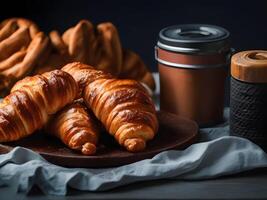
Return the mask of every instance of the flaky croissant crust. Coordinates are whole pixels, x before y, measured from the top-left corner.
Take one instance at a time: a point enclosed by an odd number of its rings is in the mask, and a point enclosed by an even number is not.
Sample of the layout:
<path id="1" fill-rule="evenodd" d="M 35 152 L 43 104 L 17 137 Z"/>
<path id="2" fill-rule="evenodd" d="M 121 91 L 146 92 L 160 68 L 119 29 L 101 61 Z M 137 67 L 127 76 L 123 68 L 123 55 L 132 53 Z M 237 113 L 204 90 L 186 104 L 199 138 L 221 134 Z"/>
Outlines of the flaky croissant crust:
<path id="1" fill-rule="evenodd" d="M 11 94 L 4 98 L 0 105 L 0 142 L 5 142 L 18 140 L 31 134 L 45 125 L 50 115 L 55 113 L 65 106 L 73 101 L 77 97 L 78 88 L 76 83 L 72 76 L 65 72 L 60 70 L 53 70 L 55 71 L 48 72 L 42 75 L 38 75 L 31 77 L 27 77 L 17 82 L 11 90 Z"/>
<path id="2" fill-rule="evenodd" d="M 119 144 L 123 146 L 129 150 L 134 152 L 143 150 L 146 145 L 146 141 L 151 140 L 156 134 L 158 127 L 158 123 L 156 115 L 155 107 L 151 98 L 146 91 L 146 90 L 141 84 L 134 80 L 130 80 L 124 79 L 125 80 L 116 79 L 111 75 L 95 69 L 94 68 L 84 64 L 75 62 L 76 63 L 70 63 L 61 69 L 71 74 L 78 84 L 81 90 L 80 93 L 88 107 L 90 107 L 96 116 L 103 124 L 108 132 L 115 137 Z"/>
<path id="3" fill-rule="evenodd" d="M 60 139 L 65 144 L 70 148 L 76 150 L 80 151 L 86 155 L 91 155 L 95 153 L 100 131 L 101 129 L 99 123 L 95 117 L 84 104 L 81 100 L 79 100 L 65 107 L 52 118 L 49 122 L 46 128 L 46 132 L 50 134 L 54 135 Z"/>

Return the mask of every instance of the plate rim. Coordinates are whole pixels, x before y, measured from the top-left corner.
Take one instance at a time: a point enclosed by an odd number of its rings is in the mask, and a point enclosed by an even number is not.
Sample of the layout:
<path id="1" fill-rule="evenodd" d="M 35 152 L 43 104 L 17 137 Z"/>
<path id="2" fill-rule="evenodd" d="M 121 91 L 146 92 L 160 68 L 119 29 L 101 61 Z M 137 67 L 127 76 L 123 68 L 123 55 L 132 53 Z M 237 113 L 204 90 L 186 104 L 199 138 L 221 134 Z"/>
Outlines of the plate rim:
<path id="1" fill-rule="evenodd" d="M 0 143 L 0 148 L 5 148 L 8 152 L 15 148 L 19 146 L 25 148 L 29 149 L 39 154 L 40 155 L 49 162 L 53 164 L 55 164 L 46 159 L 50 159 L 57 160 L 67 159 L 76 160 L 78 159 L 82 161 L 86 161 L 90 162 L 90 160 L 109 160 L 118 158 L 121 159 L 128 159 L 136 157 L 137 158 L 142 158 L 138 160 L 148 159 L 162 152 L 170 150 L 175 150 L 184 148 L 186 146 L 191 145 L 187 143 L 194 143 L 197 138 L 199 128 L 196 122 L 190 119 L 165 111 L 161 110 L 157 112 L 157 116 L 160 115 L 167 115 L 173 118 L 175 117 L 184 123 L 189 123 L 191 124 L 192 132 L 194 132 L 181 143 L 183 144 L 176 145 L 178 144 L 173 144 L 170 146 L 163 147 L 159 149 L 155 149 L 148 151 L 138 152 L 136 153 L 128 152 L 121 147 L 122 150 L 126 152 L 126 154 L 117 155 L 113 157 L 109 155 L 93 155 L 89 156 L 80 154 L 81 155 L 70 155 L 56 154 L 53 152 L 45 152 L 25 147 L 19 145 L 15 146 L 5 145 L 5 143 Z M 56 165 L 63 166 L 63 165 L 56 164 Z"/>

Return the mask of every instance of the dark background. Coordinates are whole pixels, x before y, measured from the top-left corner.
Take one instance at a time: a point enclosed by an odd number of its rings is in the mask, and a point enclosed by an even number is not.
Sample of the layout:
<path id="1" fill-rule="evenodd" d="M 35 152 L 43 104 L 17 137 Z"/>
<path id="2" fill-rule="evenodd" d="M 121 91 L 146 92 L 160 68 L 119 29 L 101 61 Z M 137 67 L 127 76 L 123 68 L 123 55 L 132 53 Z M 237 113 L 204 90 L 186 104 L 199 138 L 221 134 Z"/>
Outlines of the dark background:
<path id="1" fill-rule="evenodd" d="M 74 25 L 81 19 L 89 19 L 95 24 L 106 21 L 110 21 L 116 25 L 119 31 L 123 47 L 132 49 L 141 55 L 145 62 L 153 71 L 157 71 L 157 66 L 154 60 L 154 55 L 153 48 L 156 43 L 158 32 L 164 27 L 175 24 L 194 23 L 204 23 L 218 25 L 223 27 L 229 30 L 231 34 L 232 46 L 238 51 L 248 49 L 267 49 L 267 0 L 242 1 L 218 0 L 188 0 L 184 1 L 166 0 L 157 1 L 141 0 L 130 1 L 122 0 L 100 0 L 96 1 L 76 0 L 71 1 L 55 0 L 29 0 L 19 1 L 7 0 L 5 3 L 1 2 L 0 11 L 1 20 L 10 17 L 26 17 L 36 22 L 43 31 L 48 32 L 54 29 L 58 29 L 61 32 Z M 229 102 L 229 81 L 227 81 L 226 89 L 226 106 Z"/>
<path id="2" fill-rule="evenodd" d="M 158 33 L 162 28 L 170 25 L 188 23 L 207 23 L 221 26 L 231 31 L 232 45 L 236 50 L 253 49 L 267 49 L 267 0 L 242 1 L 218 0 L 188 0 L 184 1 L 166 0 L 157 1 L 141 0 L 130 1 L 122 0 L 100 0 L 96 1 L 84 0 L 74 0 L 70 1 L 56 0 L 28 0 L 14 1 L 10 0 L 0 5 L 1 20 L 10 17 L 24 17 L 29 18 L 36 22 L 43 31 L 48 32 L 54 29 L 57 29 L 62 32 L 71 26 L 75 25 L 80 19 L 89 19 L 95 24 L 106 21 L 111 21 L 118 27 L 122 43 L 124 47 L 132 49 L 139 53 L 148 65 L 153 71 L 157 70 L 156 64 L 154 60 L 154 55 L 153 48 L 156 42 Z"/>

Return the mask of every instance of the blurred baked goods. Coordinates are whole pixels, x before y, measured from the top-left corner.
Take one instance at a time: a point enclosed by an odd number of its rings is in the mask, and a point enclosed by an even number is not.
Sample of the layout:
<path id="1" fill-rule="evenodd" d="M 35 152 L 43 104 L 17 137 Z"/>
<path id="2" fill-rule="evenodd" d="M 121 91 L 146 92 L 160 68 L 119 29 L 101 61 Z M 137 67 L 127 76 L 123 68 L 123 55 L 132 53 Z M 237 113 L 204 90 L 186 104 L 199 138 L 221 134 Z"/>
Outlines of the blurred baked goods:
<path id="1" fill-rule="evenodd" d="M 36 24 L 29 20 L 24 19 L 20 18 L 14 18 L 3 21 L 0 25 L 0 96 L 3 96 L 8 93 L 14 82 L 22 78 L 31 72 L 33 68 L 37 66 L 41 61 L 41 59 L 44 59 L 44 56 L 48 54 L 47 49 L 49 44 L 49 40 L 42 31 L 40 32 Z"/>
<path id="2" fill-rule="evenodd" d="M 48 70 L 59 68 L 68 62 L 78 61 L 95 67 L 96 69 L 103 70 L 112 74 L 120 78 L 131 78 L 139 81 L 147 85 L 152 90 L 156 89 L 154 79 L 151 73 L 140 57 L 135 53 L 130 50 L 123 49 L 120 40 L 117 29 L 111 22 L 102 23 L 94 27 L 90 21 L 86 20 L 82 20 L 76 25 L 68 29 L 60 36 L 57 31 L 52 31 L 50 34 L 50 38 L 52 45 L 52 52 L 46 62 L 39 66 L 34 73 L 41 73 Z"/>
<path id="3" fill-rule="evenodd" d="M 82 20 L 74 26 L 66 30 L 62 35 L 56 30 L 50 32 L 48 38 L 44 33 L 40 31 L 37 25 L 33 22 L 27 19 L 19 18 L 11 18 L 0 23 L 0 96 L 5 96 L 15 82 L 29 74 L 41 74 L 45 72 L 60 68 L 70 62 L 78 61 L 93 66 L 97 69 L 102 70 L 120 78 L 131 78 L 140 81 L 153 91 L 155 88 L 155 83 L 152 74 L 139 56 L 130 50 L 123 49 L 120 40 L 119 34 L 116 27 L 111 22 L 102 23 L 95 26 L 88 20 Z"/>
<path id="4" fill-rule="evenodd" d="M 119 77 L 122 78 L 134 79 L 140 82 L 145 84 L 147 86 L 153 91 L 155 88 L 155 82 L 151 72 L 149 71 L 143 61 L 140 57 L 139 55 L 132 51 L 127 49 L 123 49 L 123 64 L 122 62 L 123 69 L 120 74 Z"/>

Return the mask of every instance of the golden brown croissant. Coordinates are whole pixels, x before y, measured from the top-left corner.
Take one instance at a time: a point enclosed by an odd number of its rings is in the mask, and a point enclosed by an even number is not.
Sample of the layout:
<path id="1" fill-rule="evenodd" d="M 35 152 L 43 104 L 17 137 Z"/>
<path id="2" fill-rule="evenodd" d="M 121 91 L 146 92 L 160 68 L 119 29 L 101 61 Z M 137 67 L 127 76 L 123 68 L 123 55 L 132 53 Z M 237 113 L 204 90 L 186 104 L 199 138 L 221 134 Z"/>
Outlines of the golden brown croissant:
<path id="1" fill-rule="evenodd" d="M 81 94 L 87 106 L 91 108 L 95 115 L 103 124 L 108 132 L 113 135 L 119 144 L 123 146 L 129 151 L 133 152 L 142 151 L 146 145 L 146 141 L 151 140 L 156 134 L 158 127 L 158 123 L 156 115 L 155 107 L 152 100 L 143 86 L 135 80 L 126 80 L 128 79 L 121 80 L 113 78 L 110 74 L 105 73 L 102 71 L 96 70 L 89 66 L 81 63 L 76 62 L 66 65 L 61 69 L 71 74 L 77 82 L 80 88 L 82 88 Z"/>
<path id="2" fill-rule="evenodd" d="M 76 101 L 69 105 L 68 105 L 56 114 L 55 117 L 51 118 L 47 127 L 46 132 L 50 134 L 54 135 L 60 139 L 65 144 L 72 149 L 81 151 L 84 155 L 93 155 L 96 151 L 96 145 L 98 140 L 100 129 L 99 123 L 91 111 L 89 111 L 82 101 Z"/>
<path id="3" fill-rule="evenodd" d="M 49 115 L 53 114 L 60 110 L 64 106 L 72 102 L 76 98 L 78 90 L 77 84 L 73 78 L 66 72 L 59 70 L 55 70 L 44 74 L 25 78 L 17 82 L 11 90 L 11 94 L 4 98 L 0 105 L 0 142 L 5 142 L 17 140 L 27 136 L 44 126 L 48 119 Z"/>
<path id="4" fill-rule="evenodd" d="M 0 25 L 0 75 L 1 79 L 0 86 L 0 95 L 2 96 L 7 93 L 14 83 L 17 80 L 24 77 L 26 75 L 36 66 L 37 66 L 41 59 L 45 59 L 46 52 L 49 45 L 49 41 L 47 37 L 43 33 L 39 31 L 38 27 L 32 22 L 28 20 L 20 18 L 14 18 L 3 21 Z"/>

